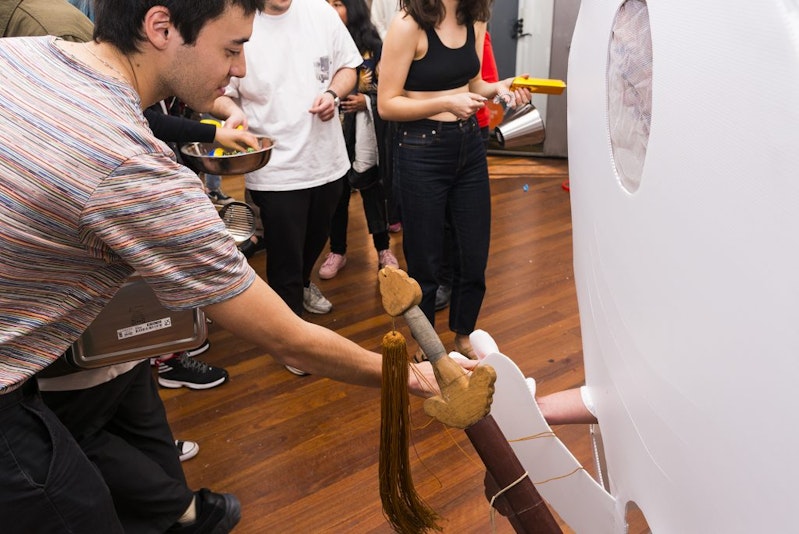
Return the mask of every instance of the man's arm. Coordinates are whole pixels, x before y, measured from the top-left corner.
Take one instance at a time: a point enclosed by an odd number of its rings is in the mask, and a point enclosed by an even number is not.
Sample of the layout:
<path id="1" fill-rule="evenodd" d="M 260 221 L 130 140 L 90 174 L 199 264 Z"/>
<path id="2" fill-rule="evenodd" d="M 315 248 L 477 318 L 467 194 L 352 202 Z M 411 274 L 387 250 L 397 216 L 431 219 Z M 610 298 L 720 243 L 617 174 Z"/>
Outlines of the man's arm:
<path id="1" fill-rule="evenodd" d="M 330 330 L 303 320 L 293 313 L 278 295 L 260 278 L 256 277 L 252 285 L 245 291 L 230 300 L 204 307 L 206 314 L 223 327 L 243 339 L 263 348 L 275 359 L 282 364 L 300 368 L 312 374 L 352 384 L 376 387 L 381 387 L 382 359 L 380 355 L 365 349 Z M 438 392 L 432 368 L 428 362 L 416 366 L 423 374 L 423 378 L 417 378 L 415 373 L 410 372 L 409 385 L 412 394 L 428 397 Z M 473 367 L 476 362 L 468 361 L 458 362 L 466 368 Z M 436 389 L 431 390 L 428 383 Z"/>

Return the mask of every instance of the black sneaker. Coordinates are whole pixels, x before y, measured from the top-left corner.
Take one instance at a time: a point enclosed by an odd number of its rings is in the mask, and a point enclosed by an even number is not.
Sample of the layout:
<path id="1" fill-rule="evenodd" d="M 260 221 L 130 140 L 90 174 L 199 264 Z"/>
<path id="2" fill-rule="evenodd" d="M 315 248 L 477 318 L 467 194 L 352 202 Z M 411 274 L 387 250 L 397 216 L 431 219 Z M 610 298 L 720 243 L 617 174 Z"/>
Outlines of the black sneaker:
<path id="1" fill-rule="evenodd" d="M 202 344 L 195 348 L 185 351 L 186 356 L 191 358 L 199 355 L 204 353 L 210 349 L 210 342 L 207 338 Z"/>
<path id="2" fill-rule="evenodd" d="M 259 236 L 255 236 L 256 241 L 252 241 L 252 239 L 248 239 L 243 243 L 238 246 L 239 249 L 247 259 L 253 257 L 257 252 L 265 250 L 265 242 L 264 238 Z"/>
<path id="3" fill-rule="evenodd" d="M 215 387 L 226 382 L 229 376 L 226 370 L 210 366 L 199 360 L 189 358 L 185 353 L 180 353 L 168 359 L 159 361 L 158 372 L 158 385 L 169 388 L 179 388 L 184 386 L 193 389 L 207 389 Z"/>
<path id="4" fill-rule="evenodd" d="M 218 494 L 204 488 L 195 493 L 195 501 L 197 509 L 197 519 L 191 524 L 176 526 L 169 530 L 169 532 L 188 534 L 210 533 L 215 534 L 225 534 L 230 532 L 240 520 L 241 513 L 239 500 L 233 494 Z"/>
<path id="5" fill-rule="evenodd" d="M 236 200 L 226 195 L 220 190 L 210 190 L 207 194 L 210 199 L 211 199 L 212 203 L 219 206 L 223 206 L 231 203 Z"/>

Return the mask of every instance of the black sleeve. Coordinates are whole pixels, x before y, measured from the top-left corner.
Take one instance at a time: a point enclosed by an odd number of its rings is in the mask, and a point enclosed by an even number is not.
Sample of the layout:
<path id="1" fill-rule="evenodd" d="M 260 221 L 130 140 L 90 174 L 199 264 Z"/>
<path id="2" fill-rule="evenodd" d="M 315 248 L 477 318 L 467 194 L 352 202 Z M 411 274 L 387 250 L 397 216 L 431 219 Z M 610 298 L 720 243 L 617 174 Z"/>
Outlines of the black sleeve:
<path id="1" fill-rule="evenodd" d="M 144 115 L 148 122 L 155 136 L 161 140 L 168 143 L 179 143 L 198 142 L 209 143 L 214 141 L 217 127 L 212 124 L 206 124 L 192 119 L 164 114 L 151 108 L 144 109 Z"/>

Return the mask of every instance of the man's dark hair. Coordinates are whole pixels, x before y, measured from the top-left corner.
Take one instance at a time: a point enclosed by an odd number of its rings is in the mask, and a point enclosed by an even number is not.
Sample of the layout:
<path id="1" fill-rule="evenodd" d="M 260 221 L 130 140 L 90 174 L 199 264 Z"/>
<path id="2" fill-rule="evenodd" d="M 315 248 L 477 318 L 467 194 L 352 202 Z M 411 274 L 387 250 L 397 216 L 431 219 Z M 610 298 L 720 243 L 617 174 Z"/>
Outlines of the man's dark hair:
<path id="1" fill-rule="evenodd" d="M 219 17 L 229 5 L 241 7 L 247 15 L 264 9 L 265 0 L 94 0 L 94 41 L 107 42 L 117 47 L 122 53 L 129 54 L 138 51 L 138 44 L 144 40 L 142 25 L 146 13 L 154 6 L 163 6 L 169 10 L 172 22 L 187 45 L 194 45 L 200 31 L 206 23 Z"/>

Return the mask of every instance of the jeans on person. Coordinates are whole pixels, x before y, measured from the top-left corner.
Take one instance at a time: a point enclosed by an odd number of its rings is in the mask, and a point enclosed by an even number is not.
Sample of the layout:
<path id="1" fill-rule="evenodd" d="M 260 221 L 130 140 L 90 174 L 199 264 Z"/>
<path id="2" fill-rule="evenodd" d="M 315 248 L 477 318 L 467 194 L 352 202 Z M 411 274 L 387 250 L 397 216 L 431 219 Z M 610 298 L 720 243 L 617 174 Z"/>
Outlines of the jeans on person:
<path id="1" fill-rule="evenodd" d="M 485 147 L 475 117 L 453 122 L 439 122 L 426 119 L 399 124 L 396 139 L 396 182 L 403 216 L 403 248 L 409 274 L 421 285 L 423 296 L 420 308 L 429 320 L 434 324 L 435 300 L 439 270 L 443 262 L 445 225 L 448 220 L 452 230 L 452 293 L 450 307 L 449 328 L 456 333 L 467 335 L 474 330 L 485 292 L 485 271 L 487 264 L 490 236 L 490 191 Z"/>
<path id="2" fill-rule="evenodd" d="M 72 435 L 86 455 L 100 472 L 111 493 L 117 515 L 127 534 L 139 534 L 164 532 L 178 520 L 191 503 L 194 493 L 187 485 L 158 387 L 152 373 L 148 359 L 111 380 L 87 389 L 60 391 L 41 391 L 42 398 Z"/>
<path id="3" fill-rule="evenodd" d="M 269 285 L 299 317 L 303 311 L 303 288 L 308 287 L 312 270 L 329 237 L 332 216 L 340 199 L 342 189 L 347 179 L 343 178 L 312 188 L 289 191 L 249 191 L 254 202 L 259 207 L 264 230 L 266 253 L 266 278 Z"/>
<path id="4" fill-rule="evenodd" d="M 39 532 L 87 532 L 122 533 L 123 529 L 117 517 L 109 490 L 95 466 L 89 461 L 69 432 L 50 409 L 43 404 L 34 377 L 14 391 L 0 396 L 0 523 L 2 532 L 9 534 Z"/>
<path id="5" fill-rule="evenodd" d="M 360 190 L 364 213 L 367 223 L 368 230 L 372 237 L 375 250 L 379 252 L 389 247 L 388 221 L 386 211 L 386 195 L 382 185 L 379 181 L 370 187 Z M 344 183 L 340 199 L 332 218 L 330 233 L 330 249 L 333 253 L 345 255 L 347 248 L 347 237 L 350 197 L 351 197 L 351 188 L 349 183 Z"/>
<path id="6" fill-rule="evenodd" d="M 207 191 L 221 191 L 221 186 L 222 180 L 220 175 L 205 174 L 204 177 L 205 186 Z"/>

